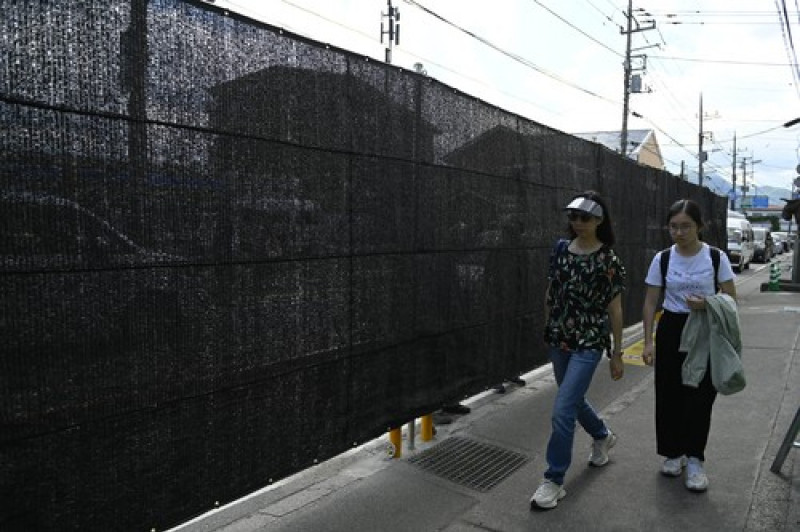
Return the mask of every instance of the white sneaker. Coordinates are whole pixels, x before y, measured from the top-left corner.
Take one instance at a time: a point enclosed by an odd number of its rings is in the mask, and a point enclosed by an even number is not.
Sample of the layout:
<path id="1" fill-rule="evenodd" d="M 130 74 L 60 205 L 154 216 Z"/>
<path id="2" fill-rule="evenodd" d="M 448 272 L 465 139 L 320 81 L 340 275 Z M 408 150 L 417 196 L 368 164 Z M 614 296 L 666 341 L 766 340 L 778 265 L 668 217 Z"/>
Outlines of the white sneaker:
<path id="1" fill-rule="evenodd" d="M 616 435 L 608 429 L 608 434 L 605 438 L 593 441 L 591 454 L 589 458 L 589 464 L 598 467 L 606 465 L 609 461 L 608 452 L 616 443 L 617 439 Z"/>
<path id="2" fill-rule="evenodd" d="M 666 476 L 676 477 L 680 476 L 683 470 L 687 463 L 687 459 L 685 455 L 676 458 L 666 459 L 663 464 L 661 469 L 661 473 Z"/>
<path id="3" fill-rule="evenodd" d="M 546 509 L 554 508 L 557 505 L 558 501 L 564 497 L 566 493 L 562 486 L 555 483 L 548 479 L 545 479 L 530 499 L 530 503 L 532 508 L 536 507 Z"/>
<path id="4" fill-rule="evenodd" d="M 708 479 L 703 467 L 703 462 L 695 457 L 688 458 L 686 482 L 685 483 L 688 490 L 700 492 L 705 491 L 708 487 Z"/>

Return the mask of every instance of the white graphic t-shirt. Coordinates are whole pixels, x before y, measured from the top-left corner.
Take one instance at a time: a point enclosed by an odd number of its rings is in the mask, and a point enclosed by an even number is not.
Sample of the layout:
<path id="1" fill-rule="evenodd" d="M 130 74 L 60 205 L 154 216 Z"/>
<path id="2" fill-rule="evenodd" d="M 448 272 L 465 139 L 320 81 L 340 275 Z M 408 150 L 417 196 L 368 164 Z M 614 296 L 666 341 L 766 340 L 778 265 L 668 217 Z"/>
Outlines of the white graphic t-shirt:
<path id="1" fill-rule="evenodd" d="M 667 287 L 663 307 L 670 312 L 681 313 L 691 312 L 685 299 L 690 295 L 705 296 L 713 295 L 715 291 L 714 269 L 709 246 L 703 242 L 700 252 L 690 257 L 685 257 L 678 253 L 674 244 L 671 249 L 666 280 Z M 649 268 L 645 281 L 647 285 L 662 287 L 661 262 L 661 251 L 653 259 Z M 734 280 L 734 274 L 729 260 L 724 252 L 720 252 L 720 261 L 718 273 L 718 283 Z"/>

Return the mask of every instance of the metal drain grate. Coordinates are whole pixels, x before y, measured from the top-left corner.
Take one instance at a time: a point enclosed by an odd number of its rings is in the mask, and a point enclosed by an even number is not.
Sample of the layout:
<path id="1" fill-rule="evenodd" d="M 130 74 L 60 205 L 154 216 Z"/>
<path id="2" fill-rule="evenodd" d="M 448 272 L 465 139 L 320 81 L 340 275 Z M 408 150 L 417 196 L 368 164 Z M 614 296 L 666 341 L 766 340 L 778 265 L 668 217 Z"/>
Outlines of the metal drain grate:
<path id="1" fill-rule="evenodd" d="M 478 491 L 488 491 L 528 461 L 528 457 L 522 454 L 495 446 L 461 437 L 451 437 L 411 458 L 409 462 L 425 470 L 456 483 Z"/>

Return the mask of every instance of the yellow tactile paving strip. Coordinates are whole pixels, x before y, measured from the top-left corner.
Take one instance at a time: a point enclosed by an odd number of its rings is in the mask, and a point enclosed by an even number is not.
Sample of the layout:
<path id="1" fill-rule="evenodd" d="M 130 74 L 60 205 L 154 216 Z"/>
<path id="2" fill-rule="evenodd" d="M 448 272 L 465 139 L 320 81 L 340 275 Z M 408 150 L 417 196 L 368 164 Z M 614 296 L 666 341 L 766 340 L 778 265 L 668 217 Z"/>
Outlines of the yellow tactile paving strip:
<path id="1" fill-rule="evenodd" d="M 644 344 L 644 340 L 640 340 L 624 349 L 623 356 L 623 363 L 633 365 L 643 366 L 645 365 L 642 358 L 642 353 Z"/>
<path id="2" fill-rule="evenodd" d="M 632 365 L 645 366 L 642 358 L 642 354 L 644 345 L 644 340 L 642 339 L 624 349 L 623 356 L 623 362 Z M 662 314 L 662 310 L 658 310 L 654 316 L 653 331 L 657 326 L 660 318 Z"/>

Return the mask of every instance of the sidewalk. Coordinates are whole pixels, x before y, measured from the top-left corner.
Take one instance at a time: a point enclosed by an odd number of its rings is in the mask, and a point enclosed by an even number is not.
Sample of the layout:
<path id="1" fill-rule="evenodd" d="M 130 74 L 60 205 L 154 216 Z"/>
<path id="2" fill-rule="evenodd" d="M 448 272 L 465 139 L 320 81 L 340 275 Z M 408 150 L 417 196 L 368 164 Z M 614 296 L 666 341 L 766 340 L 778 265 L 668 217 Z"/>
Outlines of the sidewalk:
<path id="1" fill-rule="evenodd" d="M 737 395 L 717 397 L 705 464 L 710 481 L 709 491 L 699 494 L 686 491 L 682 480 L 659 475 L 661 458 L 655 454 L 653 415 L 653 372 L 634 357 L 627 361 L 625 379 L 616 383 L 609 378 L 607 361 L 599 367 L 588 397 L 620 438 L 605 468 L 587 467 L 590 439 L 580 428 L 576 432 L 573 462 L 564 485 L 568 495 L 551 511 L 531 511 L 528 502 L 546 467 L 544 455 L 550 428 L 549 416 L 556 387 L 549 366 L 527 374 L 525 387 L 510 387 L 505 395 L 487 392 L 468 400 L 473 412 L 437 429 L 433 442 L 417 442 L 412 452 L 404 440 L 403 458 L 390 459 L 387 439 L 379 439 L 176 528 L 172 531 L 260 532 L 493 531 L 565 530 L 664 531 L 723 530 L 770 531 L 800 529 L 800 450 L 791 449 L 778 476 L 768 470 L 800 403 L 800 293 L 759 291 L 759 283 L 767 279 L 769 267 L 742 273 L 737 281 L 748 387 Z M 447 480 L 470 469 L 478 483 Z M 625 331 L 630 343 L 637 341 L 641 326 Z M 448 452 L 437 452 L 452 444 L 465 444 Z M 478 450 L 477 457 L 467 453 L 466 446 Z M 437 473 L 432 467 L 441 466 L 446 471 Z M 480 482 L 496 485 L 481 488 Z"/>

